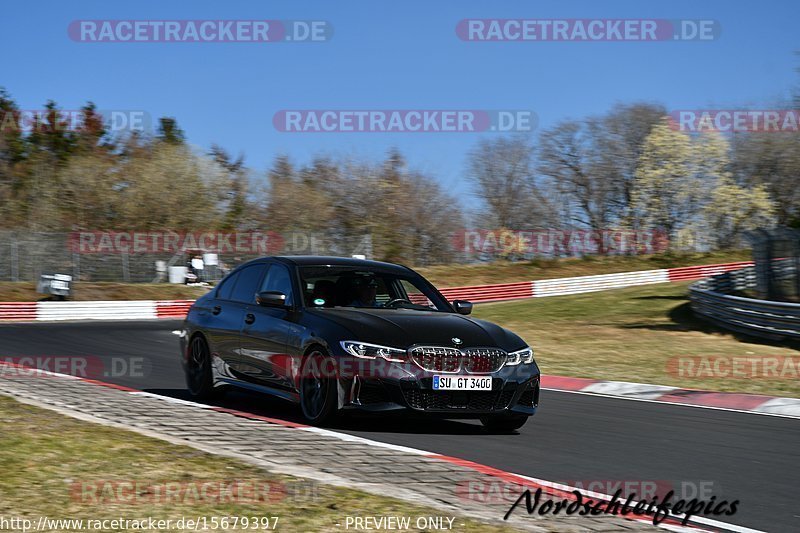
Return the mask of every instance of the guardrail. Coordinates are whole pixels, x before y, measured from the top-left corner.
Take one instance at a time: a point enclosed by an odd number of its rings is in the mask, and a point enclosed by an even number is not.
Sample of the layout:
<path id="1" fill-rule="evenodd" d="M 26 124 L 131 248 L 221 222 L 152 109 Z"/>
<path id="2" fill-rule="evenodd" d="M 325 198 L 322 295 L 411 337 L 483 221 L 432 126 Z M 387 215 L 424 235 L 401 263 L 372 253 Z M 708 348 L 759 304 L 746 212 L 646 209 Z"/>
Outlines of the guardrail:
<path id="1" fill-rule="evenodd" d="M 669 282 L 668 269 L 658 269 L 656 270 L 640 271 L 556 279 L 533 281 L 533 297 L 544 297 L 577 294 L 634 286 Z"/>
<path id="2" fill-rule="evenodd" d="M 100 320 L 105 319 L 112 320 L 129 319 L 133 320 L 142 319 L 152 319 L 157 318 L 154 307 L 153 301 L 46 301 L 37 303 L 37 313 L 36 320 L 41 321 L 76 320 Z"/>
<path id="3" fill-rule="evenodd" d="M 534 297 L 534 282 L 527 281 L 512 283 L 446 288 L 439 289 L 440 291 L 447 300 L 450 301 L 458 299 L 463 300 L 468 300 L 477 303 L 529 298 Z"/>
<path id="4" fill-rule="evenodd" d="M 667 269 L 668 273 L 669 281 L 687 281 L 701 279 L 717 275 L 723 273 L 736 270 L 753 265 L 753 261 L 745 261 L 723 264 L 694 266 L 674 268 Z"/>
<path id="5" fill-rule="evenodd" d="M 658 283 L 694 280 L 752 265 L 751 261 L 733 263 L 650 270 L 510 283 L 444 288 L 440 290 L 448 300 L 463 299 L 478 303 L 578 294 L 620 288 Z M 56 302 L 0 303 L 0 320 L 39 321 L 95 319 L 128 319 L 183 318 L 192 304 L 192 300 L 158 301 L 147 300 L 143 301 L 100 301 L 82 302 L 78 301 Z"/>
<path id="6" fill-rule="evenodd" d="M 716 275 L 691 285 L 689 293 L 692 308 L 695 314 L 728 330 L 773 340 L 782 340 L 788 338 L 800 339 L 800 304 L 763 300 L 738 296 L 731 293 L 755 287 L 755 276 L 754 267 L 750 266 L 736 271 Z"/>

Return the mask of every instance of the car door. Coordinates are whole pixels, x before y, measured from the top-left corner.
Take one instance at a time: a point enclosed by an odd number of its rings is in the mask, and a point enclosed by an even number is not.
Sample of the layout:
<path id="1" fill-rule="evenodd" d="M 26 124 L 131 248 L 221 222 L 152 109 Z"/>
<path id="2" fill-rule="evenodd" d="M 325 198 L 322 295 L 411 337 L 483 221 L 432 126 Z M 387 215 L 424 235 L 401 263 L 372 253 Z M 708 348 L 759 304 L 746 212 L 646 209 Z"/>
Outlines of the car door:
<path id="1" fill-rule="evenodd" d="M 209 340 L 218 356 L 224 363 L 224 368 L 220 369 L 222 375 L 230 376 L 231 370 L 235 371 L 239 367 L 241 343 L 240 332 L 245 319 L 246 311 L 248 302 L 255 301 L 255 295 L 266 268 L 266 264 L 254 264 L 243 267 L 224 280 L 217 291 L 215 300 L 212 304 L 212 311 L 213 319 L 209 321 L 208 332 Z"/>
<path id="2" fill-rule="evenodd" d="M 293 310 L 260 306 L 254 303 L 248 307 L 241 333 L 241 371 L 259 383 L 280 390 L 290 390 L 294 388 L 291 370 L 296 349 L 292 347 L 291 339 L 298 337 L 299 326 L 292 321 L 295 314 Z M 260 291 L 279 291 L 287 295 L 286 302 L 290 308 L 296 303 L 298 296 L 290 271 L 284 264 L 272 263 L 269 267 L 261 285 Z"/>
<path id="3" fill-rule="evenodd" d="M 233 289 L 238 281 L 241 270 L 237 270 L 225 278 L 214 291 L 214 297 L 210 304 L 210 308 L 204 316 L 203 325 L 211 352 L 214 357 L 214 363 L 221 375 L 229 375 L 231 367 L 235 364 L 235 360 L 238 356 L 239 343 L 239 332 L 244 315 L 244 306 L 231 300 Z M 219 365 L 220 361 L 223 363 L 221 368 Z"/>

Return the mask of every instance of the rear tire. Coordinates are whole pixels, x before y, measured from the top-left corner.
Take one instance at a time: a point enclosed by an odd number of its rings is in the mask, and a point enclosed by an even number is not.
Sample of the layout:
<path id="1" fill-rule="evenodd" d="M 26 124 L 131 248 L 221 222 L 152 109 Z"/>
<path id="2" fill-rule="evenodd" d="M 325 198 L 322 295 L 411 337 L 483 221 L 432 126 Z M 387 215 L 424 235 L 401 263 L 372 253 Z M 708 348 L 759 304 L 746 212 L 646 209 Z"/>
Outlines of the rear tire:
<path id="1" fill-rule="evenodd" d="M 303 415 L 310 424 L 321 426 L 330 424 L 336 419 L 338 412 L 338 383 L 335 370 L 335 359 L 323 352 L 321 348 L 314 348 L 304 359 L 301 369 L 300 390 L 300 404 Z"/>
<path id="2" fill-rule="evenodd" d="M 508 433 L 516 430 L 522 427 L 527 421 L 529 417 L 528 415 L 513 414 L 503 414 L 501 415 L 488 415 L 480 417 L 480 421 L 488 430 L 493 432 Z"/>
<path id="3" fill-rule="evenodd" d="M 211 365 L 211 357 L 209 348 L 207 343 L 203 337 L 198 335 L 193 338 L 189 345 L 185 370 L 186 384 L 190 394 L 195 400 L 205 401 L 213 399 L 220 396 L 220 391 L 213 386 L 213 373 Z"/>

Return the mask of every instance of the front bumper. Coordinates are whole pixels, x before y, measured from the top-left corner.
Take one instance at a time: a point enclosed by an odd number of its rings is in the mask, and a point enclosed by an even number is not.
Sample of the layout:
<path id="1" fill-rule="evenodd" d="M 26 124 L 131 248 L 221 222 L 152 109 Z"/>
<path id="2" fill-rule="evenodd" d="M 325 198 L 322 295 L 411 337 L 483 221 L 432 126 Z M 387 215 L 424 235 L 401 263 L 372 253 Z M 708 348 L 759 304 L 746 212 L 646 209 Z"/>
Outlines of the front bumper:
<path id="1" fill-rule="evenodd" d="M 540 387 L 540 373 L 536 363 L 502 367 L 498 372 L 483 374 L 470 374 L 462 372 L 451 376 L 487 376 L 492 378 L 492 391 L 452 391 L 434 390 L 432 386 L 433 376 L 441 373 L 425 370 L 412 363 L 392 363 L 380 360 L 373 361 L 343 356 L 339 360 L 340 408 L 374 412 L 411 411 L 415 413 L 454 418 L 473 418 L 484 415 L 510 413 L 533 415 L 538 407 Z"/>

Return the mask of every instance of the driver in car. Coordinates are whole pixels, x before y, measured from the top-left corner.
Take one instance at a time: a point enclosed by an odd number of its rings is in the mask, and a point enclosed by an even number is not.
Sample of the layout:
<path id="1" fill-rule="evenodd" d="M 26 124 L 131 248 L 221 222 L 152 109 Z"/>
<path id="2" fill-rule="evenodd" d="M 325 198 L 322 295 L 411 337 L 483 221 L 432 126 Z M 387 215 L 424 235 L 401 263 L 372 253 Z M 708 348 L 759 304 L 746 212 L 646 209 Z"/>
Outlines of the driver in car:
<path id="1" fill-rule="evenodd" d="M 355 295 L 355 299 L 349 303 L 349 307 L 379 307 L 376 301 L 377 287 L 378 286 L 377 281 L 373 278 L 367 278 L 359 277 L 354 280 Z"/>

